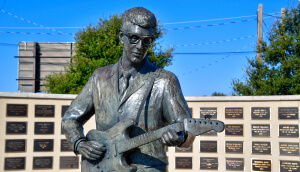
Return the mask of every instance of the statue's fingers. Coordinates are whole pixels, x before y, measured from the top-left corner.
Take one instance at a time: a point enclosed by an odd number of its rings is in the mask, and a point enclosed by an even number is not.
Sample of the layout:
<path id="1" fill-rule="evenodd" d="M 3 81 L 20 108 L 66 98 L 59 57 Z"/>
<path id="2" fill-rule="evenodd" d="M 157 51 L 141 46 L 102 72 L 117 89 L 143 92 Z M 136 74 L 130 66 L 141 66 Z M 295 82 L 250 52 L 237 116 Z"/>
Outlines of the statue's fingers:
<path id="1" fill-rule="evenodd" d="M 161 138 L 163 144 L 166 145 L 166 142 L 163 136 Z"/>
<path id="2" fill-rule="evenodd" d="M 165 141 L 167 146 L 172 146 L 172 144 L 170 140 L 170 138 L 168 132 L 167 132 L 163 134 L 163 137 Z"/>
<path id="3" fill-rule="evenodd" d="M 91 145 L 93 148 L 98 150 L 102 152 L 105 151 L 106 151 L 106 146 L 104 144 L 97 142 L 93 141 L 91 142 L 92 144 Z"/>
<path id="4" fill-rule="evenodd" d="M 102 156 L 92 153 L 89 154 L 90 159 L 94 158 L 92 159 L 98 159 Z"/>
<path id="5" fill-rule="evenodd" d="M 88 151 L 84 149 L 80 149 L 79 152 L 81 155 L 87 159 L 92 160 L 97 160 L 95 158 L 91 158 L 89 155 Z"/>
<path id="6" fill-rule="evenodd" d="M 177 145 L 178 135 L 172 131 L 168 131 L 167 133 L 169 138 L 171 139 L 169 139 L 170 143 L 170 144 L 175 145 Z"/>
<path id="7" fill-rule="evenodd" d="M 104 152 L 102 151 L 100 151 L 96 149 L 92 148 L 91 154 L 92 153 L 100 156 L 104 154 Z"/>

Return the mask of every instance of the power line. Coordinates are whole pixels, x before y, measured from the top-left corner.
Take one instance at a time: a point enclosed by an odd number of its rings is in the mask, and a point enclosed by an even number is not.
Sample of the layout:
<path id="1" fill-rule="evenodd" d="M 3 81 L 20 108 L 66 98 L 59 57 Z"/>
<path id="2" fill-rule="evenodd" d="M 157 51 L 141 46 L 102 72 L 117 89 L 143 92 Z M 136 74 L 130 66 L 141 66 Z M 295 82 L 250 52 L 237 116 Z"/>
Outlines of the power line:
<path id="1" fill-rule="evenodd" d="M 172 53 L 170 54 L 177 55 L 229 55 L 227 54 L 234 55 L 246 54 L 253 53 L 257 53 L 254 51 L 245 51 L 241 52 L 243 51 L 237 52 L 238 51 L 234 52 L 202 52 L 192 53 L 184 52 Z"/>
<path id="2" fill-rule="evenodd" d="M 225 25 L 239 23 L 251 21 L 258 20 L 256 19 L 250 19 L 246 20 L 237 21 L 222 23 L 216 24 L 202 25 L 198 26 L 186 27 L 177 28 L 167 29 L 165 29 L 169 31 L 174 30 L 179 30 L 188 29 L 192 29 L 206 27 L 214 26 Z"/>
<path id="3" fill-rule="evenodd" d="M 8 12 L 3 10 L 2 8 L 0 11 L 4 13 L 14 17 L 21 20 L 34 25 L 47 29 L 54 31 L 59 33 L 68 35 L 72 35 L 73 34 L 65 33 L 64 32 L 49 28 L 50 27 L 46 27 L 42 25 L 40 25 L 36 23 L 29 20 L 23 19 L 25 18 L 20 17 Z"/>
<path id="4" fill-rule="evenodd" d="M 27 32 L 14 32 L 4 31 L 0 31 L 0 33 L 15 34 L 23 34 L 38 35 L 66 35 L 66 33 L 39 33 Z M 67 33 L 69 35 L 75 35 L 72 33 Z"/>
<path id="5" fill-rule="evenodd" d="M 36 27 L 0 27 L 0 29 L 42 29 L 44 28 Z M 86 27 L 47 27 L 51 29 L 51 28 L 54 29 L 52 28 L 67 29 L 81 29 Z"/>
<path id="6" fill-rule="evenodd" d="M 244 18 L 251 17 L 255 17 L 258 15 L 248 15 L 250 16 L 245 16 L 233 17 L 227 18 L 211 19 L 205 20 L 189 21 L 182 22 L 166 23 L 162 23 L 165 25 L 180 24 L 192 23 L 205 22 L 211 21 L 226 20 L 233 19 Z M 280 12 L 277 12 L 273 13 L 267 13 L 269 14 L 273 14 L 282 13 Z"/>
<path id="7" fill-rule="evenodd" d="M 182 47 L 193 46 L 207 45 L 211 44 L 220 43 L 234 41 L 244 39 L 254 37 L 258 35 L 256 34 L 254 35 L 248 36 L 236 38 L 224 40 L 218 41 L 210 42 L 195 44 L 178 45 L 169 45 L 171 46 L 180 47 L 184 46 Z"/>
<path id="8" fill-rule="evenodd" d="M 184 73 L 178 76 L 184 76 L 186 75 L 197 71 L 208 67 L 213 65 L 224 60 L 228 58 L 232 55 L 234 54 L 230 54 L 226 56 L 221 58 L 221 59 L 215 61 L 209 64 L 198 68 L 190 71 L 186 73 Z M 246 46 L 234 52 L 240 52 L 245 49 L 249 47 L 249 46 L 254 44 L 255 43 L 251 43 Z"/>

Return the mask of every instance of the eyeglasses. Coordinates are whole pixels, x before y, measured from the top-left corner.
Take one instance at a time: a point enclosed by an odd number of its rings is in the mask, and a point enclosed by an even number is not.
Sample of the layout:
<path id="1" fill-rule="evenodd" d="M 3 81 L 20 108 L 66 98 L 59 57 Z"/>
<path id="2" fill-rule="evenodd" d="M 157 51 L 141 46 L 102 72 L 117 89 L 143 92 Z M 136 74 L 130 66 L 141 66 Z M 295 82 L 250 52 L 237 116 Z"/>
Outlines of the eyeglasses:
<path id="1" fill-rule="evenodd" d="M 136 34 L 130 33 L 125 34 L 125 33 L 123 34 L 129 38 L 129 42 L 132 44 L 137 44 L 141 39 L 142 43 L 146 46 L 150 46 L 155 40 L 155 37 L 153 36 L 141 36 Z"/>

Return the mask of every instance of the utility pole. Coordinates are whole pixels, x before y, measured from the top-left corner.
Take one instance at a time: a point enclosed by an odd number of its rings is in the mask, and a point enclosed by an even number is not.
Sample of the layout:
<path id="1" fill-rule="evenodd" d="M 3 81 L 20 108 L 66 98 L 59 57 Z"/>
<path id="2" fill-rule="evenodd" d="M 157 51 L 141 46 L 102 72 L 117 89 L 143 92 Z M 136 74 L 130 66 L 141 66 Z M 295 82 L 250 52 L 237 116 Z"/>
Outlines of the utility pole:
<path id="1" fill-rule="evenodd" d="M 259 4 L 259 6 L 257 16 L 257 30 L 258 28 L 257 33 L 257 47 L 259 51 L 260 51 L 260 50 L 262 46 L 262 32 L 263 16 L 263 4 Z M 260 60 L 261 62 L 262 58 L 262 54 L 263 53 L 259 52 L 257 54 L 257 60 Z"/>

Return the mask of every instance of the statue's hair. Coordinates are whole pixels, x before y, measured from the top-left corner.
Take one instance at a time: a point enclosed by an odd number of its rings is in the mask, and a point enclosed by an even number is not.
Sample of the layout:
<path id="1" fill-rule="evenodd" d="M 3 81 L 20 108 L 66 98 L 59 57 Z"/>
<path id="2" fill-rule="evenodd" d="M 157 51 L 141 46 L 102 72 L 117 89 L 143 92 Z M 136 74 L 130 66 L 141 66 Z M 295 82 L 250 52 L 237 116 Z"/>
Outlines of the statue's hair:
<path id="1" fill-rule="evenodd" d="M 122 28 L 123 30 L 123 26 L 128 22 L 143 27 L 151 28 L 155 29 L 156 25 L 156 19 L 154 14 L 148 10 L 142 7 L 136 7 L 125 11 L 122 15 L 121 18 L 121 22 Z"/>

